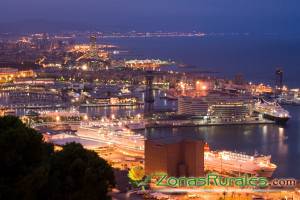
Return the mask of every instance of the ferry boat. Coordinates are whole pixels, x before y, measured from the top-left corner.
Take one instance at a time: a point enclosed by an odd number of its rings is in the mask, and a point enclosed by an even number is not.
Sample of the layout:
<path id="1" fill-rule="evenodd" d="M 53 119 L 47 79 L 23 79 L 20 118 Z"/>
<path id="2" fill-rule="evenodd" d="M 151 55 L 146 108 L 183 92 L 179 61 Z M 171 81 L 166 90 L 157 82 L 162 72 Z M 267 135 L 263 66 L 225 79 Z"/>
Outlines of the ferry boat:
<path id="1" fill-rule="evenodd" d="M 276 102 L 269 102 L 265 100 L 261 99 L 260 101 L 256 102 L 254 108 L 254 112 L 262 114 L 264 118 L 274 121 L 275 121 L 278 123 L 286 123 L 291 117 L 288 111 L 284 109 Z"/>
<path id="2" fill-rule="evenodd" d="M 256 154 L 252 156 L 240 153 L 233 152 L 229 151 L 211 151 L 207 143 L 206 142 L 204 152 L 204 162 L 205 170 L 214 171 L 216 172 L 236 175 L 247 174 L 256 176 L 267 177 L 271 177 L 274 171 L 276 170 L 277 166 L 271 162 L 271 156 L 257 155 Z"/>

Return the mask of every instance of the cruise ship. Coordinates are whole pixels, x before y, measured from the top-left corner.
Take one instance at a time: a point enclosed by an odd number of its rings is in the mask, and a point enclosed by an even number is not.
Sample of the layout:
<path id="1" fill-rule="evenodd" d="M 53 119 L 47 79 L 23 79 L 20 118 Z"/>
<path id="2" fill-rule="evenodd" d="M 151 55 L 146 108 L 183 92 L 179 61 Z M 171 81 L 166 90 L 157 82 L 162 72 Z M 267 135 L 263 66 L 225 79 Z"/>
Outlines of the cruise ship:
<path id="1" fill-rule="evenodd" d="M 108 132 L 99 130 L 99 139 L 104 141 L 110 145 L 116 147 L 118 151 L 119 151 L 126 155 L 131 155 L 139 157 L 144 157 L 144 136 L 137 134 L 134 133 L 129 130 L 127 130 L 123 129 L 123 131 L 110 131 Z"/>
<path id="2" fill-rule="evenodd" d="M 272 120 L 277 122 L 278 123 L 286 123 L 291 117 L 288 111 L 284 109 L 276 102 L 269 102 L 265 100 L 261 99 L 260 101 L 256 102 L 254 108 L 254 112 L 256 112 L 262 114 L 264 118 Z"/>
<path id="3" fill-rule="evenodd" d="M 271 163 L 271 156 L 257 155 L 250 156 L 245 154 L 228 151 L 211 151 L 206 143 L 204 154 L 204 160 L 205 170 L 217 172 L 224 174 L 236 175 L 247 174 L 255 176 L 267 177 L 271 177 L 273 173 L 277 167 L 275 164 Z"/>
<path id="4" fill-rule="evenodd" d="M 206 171 L 216 172 L 221 174 L 225 174 L 237 176 L 248 174 L 252 176 L 264 177 L 268 178 L 272 176 L 277 167 L 275 164 L 271 163 L 271 156 L 259 155 L 252 155 L 254 156 L 228 151 L 211 151 L 206 143 L 204 154 L 204 167 Z M 144 153 L 144 145 L 144 141 L 141 136 L 137 138 L 128 135 L 128 138 L 126 139 L 122 136 L 123 143 L 115 142 L 117 147 L 124 149 L 130 150 L 136 153 L 140 152 L 140 154 Z M 132 139 L 128 139 L 132 137 Z"/>

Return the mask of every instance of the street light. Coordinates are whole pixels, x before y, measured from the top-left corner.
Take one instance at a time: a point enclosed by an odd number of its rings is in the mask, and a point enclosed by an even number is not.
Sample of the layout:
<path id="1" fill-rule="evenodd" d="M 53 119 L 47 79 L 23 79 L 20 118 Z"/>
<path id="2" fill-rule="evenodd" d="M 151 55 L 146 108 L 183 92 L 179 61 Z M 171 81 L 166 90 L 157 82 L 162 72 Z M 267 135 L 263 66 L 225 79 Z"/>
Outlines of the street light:
<path id="1" fill-rule="evenodd" d="M 83 118 L 85 121 L 88 120 L 88 116 L 86 115 L 85 114 Z"/>

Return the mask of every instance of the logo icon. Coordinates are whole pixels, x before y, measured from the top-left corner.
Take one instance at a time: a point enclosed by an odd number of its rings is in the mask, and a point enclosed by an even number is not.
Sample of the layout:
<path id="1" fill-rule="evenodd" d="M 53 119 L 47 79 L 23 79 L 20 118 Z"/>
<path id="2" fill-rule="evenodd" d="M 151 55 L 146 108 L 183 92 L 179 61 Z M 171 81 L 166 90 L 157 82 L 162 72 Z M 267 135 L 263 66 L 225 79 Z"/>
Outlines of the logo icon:
<path id="1" fill-rule="evenodd" d="M 128 173 L 128 176 L 130 180 L 130 182 L 133 187 L 140 188 L 143 190 L 145 190 L 145 186 L 149 186 L 148 185 L 151 179 L 151 176 L 145 176 L 145 170 L 140 166 L 136 166 L 132 168 L 131 168 Z"/>

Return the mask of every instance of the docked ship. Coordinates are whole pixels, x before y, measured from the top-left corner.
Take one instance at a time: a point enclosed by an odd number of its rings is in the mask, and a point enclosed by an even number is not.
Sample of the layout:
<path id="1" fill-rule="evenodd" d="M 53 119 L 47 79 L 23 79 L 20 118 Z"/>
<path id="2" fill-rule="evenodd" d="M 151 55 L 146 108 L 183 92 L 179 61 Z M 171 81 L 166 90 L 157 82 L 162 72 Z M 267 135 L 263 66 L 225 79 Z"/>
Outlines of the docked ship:
<path id="1" fill-rule="evenodd" d="M 274 121 L 278 123 L 286 123 L 291 117 L 288 111 L 284 109 L 276 102 L 269 102 L 265 100 L 261 99 L 260 101 L 256 102 L 254 108 L 254 112 L 262 114 L 264 118 Z"/>
<path id="2" fill-rule="evenodd" d="M 144 140 L 145 140 L 144 136 L 140 135 L 141 134 L 136 134 L 127 129 L 123 129 L 121 132 L 121 130 L 115 131 L 110 131 L 105 133 L 105 131 L 101 133 L 101 130 L 99 133 L 99 138 L 109 143 L 110 146 L 114 146 L 115 147 L 124 154 L 133 156 L 144 157 Z"/>
<path id="3" fill-rule="evenodd" d="M 285 94 L 279 95 L 279 98 L 278 96 L 277 100 L 280 104 L 287 105 L 300 105 L 300 96 L 298 90 L 297 92 Z"/>
<path id="4" fill-rule="evenodd" d="M 271 177 L 273 173 L 277 167 L 275 164 L 271 163 L 271 156 L 257 155 L 256 154 L 252 156 L 240 153 L 233 152 L 229 151 L 211 151 L 206 143 L 204 154 L 204 162 L 205 170 L 217 172 L 224 174 L 236 175 L 247 174 L 255 176 L 267 177 Z"/>

